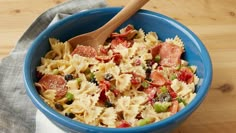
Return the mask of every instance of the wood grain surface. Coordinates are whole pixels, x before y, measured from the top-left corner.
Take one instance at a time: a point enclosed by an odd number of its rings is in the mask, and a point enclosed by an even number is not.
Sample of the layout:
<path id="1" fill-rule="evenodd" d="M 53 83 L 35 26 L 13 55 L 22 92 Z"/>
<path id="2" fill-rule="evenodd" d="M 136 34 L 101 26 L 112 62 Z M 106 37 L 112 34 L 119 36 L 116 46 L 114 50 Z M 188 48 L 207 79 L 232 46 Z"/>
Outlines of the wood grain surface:
<path id="1" fill-rule="evenodd" d="M 179 128 L 174 131 L 174 133 L 235 133 L 236 125 L 236 92 L 235 88 L 236 84 L 236 41 L 233 39 L 236 39 L 236 0 L 156 0 L 149 0 L 151 1 L 142 8 L 164 14 L 175 19 L 185 25 L 195 33 L 202 40 L 209 52 L 212 59 L 213 67 L 213 76 L 212 85 L 206 98 L 200 106 Z M 41 13 L 54 6 L 65 1 L 66 0 L 0 0 L 0 59 L 8 55 L 15 45 L 19 38 L 30 25 Z M 108 6 L 122 6 L 126 4 L 128 0 L 107 0 Z"/>

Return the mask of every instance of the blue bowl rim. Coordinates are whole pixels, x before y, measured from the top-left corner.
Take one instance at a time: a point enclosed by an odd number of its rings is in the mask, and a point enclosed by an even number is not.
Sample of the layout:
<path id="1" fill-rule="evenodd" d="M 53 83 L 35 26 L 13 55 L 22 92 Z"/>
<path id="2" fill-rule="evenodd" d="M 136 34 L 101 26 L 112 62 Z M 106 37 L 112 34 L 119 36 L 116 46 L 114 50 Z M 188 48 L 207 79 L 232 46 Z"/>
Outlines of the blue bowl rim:
<path id="1" fill-rule="evenodd" d="M 174 123 L 183 116 L 187 114 L 190 115 L 201 103 L 205 97 L 211 84 L 212 78 L 212 65 L 210 57 L 206 48 L 197 36 L 190 30 L 182 24 L 173 19 L 161 14 L 147 10 L 142 9 L 137 12 L 155 16 L 160 18 L 174 25 L 180 29 L 192 39 L 197 45 L 201 51 L 203 58 L 204 56 L 203 63 L 206 69 L 206 77 L 203 81 L 199 90 L 198 91 L 196 96 L 191 103 L 182 110 L 176 114 L 170 117 L 155 123 L 154 123 L 139 127 L 125 128 L 107 128 L 94 126 L 86 124 L 76 121 L 67 118 L 54 110 L 45 103 L 38 94 L 38 93 L 33 84 L 30 68 L 30 62 L 33 58 L 31 56 L 35 50 L 38 41 L 47 35 L 49 35 L 50 31 L 70 20 L 79 17 L 93 13 L 100 12 L 108 12 L 112 11 L 114 12 L 118 12 L 123 8 L 119 7 L 104 7 L 106 8 L 91 9 L 74 14 L 58 22 L 44 30 L 32 43 L 26 55 L 23 68 L 24 78 L 24 82 L 26 89 L 28 95 L 34 104 L 41 112 L 45 113 L 48 118 L 59 123 L 75 130 L 79 130 L 79 129 L 99 131 L 109 132 L 136 131 L 144 131 L 149 129 L 165 127 L 165 125 L 168 125 L 174 122 Z"/>

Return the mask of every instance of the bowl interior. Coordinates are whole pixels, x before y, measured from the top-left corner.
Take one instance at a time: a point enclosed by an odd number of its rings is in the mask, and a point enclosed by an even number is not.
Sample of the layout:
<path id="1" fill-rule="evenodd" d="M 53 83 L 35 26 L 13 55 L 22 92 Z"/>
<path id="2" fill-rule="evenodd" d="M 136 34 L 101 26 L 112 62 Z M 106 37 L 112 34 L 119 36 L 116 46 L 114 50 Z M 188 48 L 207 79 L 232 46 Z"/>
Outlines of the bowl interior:
<path id="1" fill-rule="evenodd" d="M 197 66 L 197 74 L 201 80 L 201 84 L 197 86 L 197 98 L 195 98 L 191 104 L 187 106 L 186 112 L 185 112 L 172 116 L 177 118 L 181 115 L 187 115 L 193 111 L 201 102 L 205 96 L 210 84 L 211 80 L 211 63 L 210 58 L 204 46 L 198 38 L 189 30 L 181 24 L 167 17 L 160 14 L 155 13 L 148 11 L 141 10 L 118 28 L 118 30 L 128 24 L 132 24 L 137 29 L 142 28 L 146 32 L 152 31 L 157 32 L 159 39 L 164 40 L 167 38 L 172 38 L 177 35 L 181 38 L 185 45 L 185 52 L 182 57 L 190 63 Z M 89 11 L 85 11 L 81 13 L 71 16 L 53 25 L 40 34 L 34 41 L 26 56 L 24 68 L 24 74 L 27 91 L 32 100 L 38 108 L 40 106 L 38 102 L 38 96 L 35 97 L 37 91 L 35 90 L 34 83 L 36 80 L 36 76 L 35 69 L 40 63 L 40 58 L 42 57 L 49 51 L 50 47 L 48 40 L 51 37 L 57 38 L 61 41 L 65 41 L 77 35 L 91 31 L 96 29 L 100 27 L 112 18 L 121 8 L 106 8 L 104 9 L 97 9 Z M 167 118 L 164 122 L 170 120 L 175 118 Z M 41 111 L 46 112 L 43 108 Z M 189 113 L 186 113 L 188 109 Z"/>

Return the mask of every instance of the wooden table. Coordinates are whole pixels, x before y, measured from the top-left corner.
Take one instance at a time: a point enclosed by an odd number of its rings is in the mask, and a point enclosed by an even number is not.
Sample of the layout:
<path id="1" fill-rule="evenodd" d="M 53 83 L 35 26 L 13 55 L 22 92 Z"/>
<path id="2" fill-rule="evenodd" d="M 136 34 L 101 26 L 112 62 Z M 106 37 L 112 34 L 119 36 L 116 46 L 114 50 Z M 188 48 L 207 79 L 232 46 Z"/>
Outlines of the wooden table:
<path id="1" fill-rule="evenodd" d="M 151 0 L 148 4 L 144 6 L 144 9 L 155 11 L 166 15 L 177 20 L 185 25 L 198 35 L 209 51 L 212 59 L 214 75 L 213 78 L 212 85 L 207 97 L 201 105 L 184 124 L 174 131 L 174 133 L 235 133 L 236 125 L 236 89 L 234 88 L 236 85 L 236 13 L 236 0 L 155 0 Z M 0 0 L 0 59 L 9 54 L 9 53 L 14 47 L 18 39 L 37 17 L 46 10 L 66 0 L 62 0 L 19 0 Z M 128 0 L 107 0 L 108 6 L 118 6 L 125 5 Z"/>

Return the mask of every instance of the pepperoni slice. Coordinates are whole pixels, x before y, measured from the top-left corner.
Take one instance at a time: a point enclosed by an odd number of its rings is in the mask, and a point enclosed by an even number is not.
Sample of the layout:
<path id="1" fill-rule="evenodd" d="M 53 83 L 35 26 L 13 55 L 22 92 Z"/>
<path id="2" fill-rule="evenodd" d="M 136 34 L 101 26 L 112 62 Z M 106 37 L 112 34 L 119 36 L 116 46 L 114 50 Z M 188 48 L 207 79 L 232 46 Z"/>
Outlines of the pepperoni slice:
<path id="1" fill-rule="evenodd" d="M 111 49 L 113 49 L 119 45 L 121 44 L 122 45 L 127 48 L 128 48 L 132 46 L 134 42 L 131 40 L 127 40 L 127 38 L 118 36 L 114 38 L 111 42 Z"/>
<path id="2" fill-rule="evenodd" d="M 38 89 L 42 89 L 39 91 L 44 91 L 50 89 L 56 90 L 56 98 L 60 98 L 59 99 L 65 96 L 67 92 L 66 83 L 66 82 L 63 76 L 57 75 L 53 75 L 47 74 L 45 75 L 39 80 L 38 85 L 39 83 L 41 87 Z"/>
<path id="3" fill-rule="evenodd" d="M 175 101 L 172 101 L 172 105 L 170 106 L 168 110 L 170 111 L 172 115 L 177 113 L 178 112 L 179 104 L 177 100 L 173 100 Z"/>
<path id="4" fill-rule="evenodd" d="M 157 45 L 150 50 L 150 51 L 152 55 L 153 58 L 156 58 L 154 57 L 160 53 L 160 48 L 161 50 L 162 45 Z"/>
<path id="5" fill-rule="evenodd" d="M 96 55 L 95 58 L 96 59 L 101 62 L 106 62 L 104 63 L 108 62 L 113 59 L 113 62 L 117 64 L 117 65 L 120 64 L 122 57 L 123 56 L 119 53 L 113 53 L 113 55 L 112 56 L 108 56 L 98 55 L 100 56 Z"/>
<path id="6" fill-rule="evenodd" d="M 126 40 L 131 40 L 137 33 L 137 31 L 135 30 L 130 30 L 126 32 L 121 34 L 117 33 L 113 33 L 112 32 L 111 37 L 120 37 L 128 39 Z"/>
<path id="7" fill-rule="evenodd" d="M 113 33 L 112 32 L 111 37 L 125 37 L 132 31 L 129 31 L 121 34 L 117 33 Z"/>
<path id="8" fill-rule="evenodd" d="M 123 43 L 127 43 L 127 42 L 124 38 L 120 37 L 115 37 L 111 42 L 111 49 L 114 49 L 116 47 L 120 44 L 124 45 L 123 44 Z"/>
<path id="9" fill-rule="evenodd" d="M 113 33 L 111 34 L 111 37 L 128 37 L 128 36 L 134 36 L 136 33 L 133 26 L 131 25 L 126 26 L 124 30 L 125 32 L 121 34 L 118 33 Z M 134 32 L 135 32 L 135 33 Z M 133 35 L 134 34 L 134 35 Z"/>
<path id="10" fill-rule="evenodd" d="M 105 62 L 103 63 L 109 62 L 112 58 L 112 56 L 95 56 L 95 60 L 96 59 L 101 62 Z"/>
<path id="11" fill-rule="evenodd" d="M 126 32 L 132 30 L 136 29 L 132 26 L 134 25 L 129 25 L 125 27 L 125 30 Z"/>
<path id="12" fill-rule="evenodd" d="M 153 82 L 150 84 L 156 85 L 154 86 L 159 86 L 166 85 L 164 84 L 168 81 L 166 79 L 162 74 L 155 70 L 154 72 L 153 70 L 150 76 Z"/>
<path id="13" fill-rule="evenodd" d="M 101 46 L 99 49 L 99 55 L 107 55 L 108 53 L 108 49 L 106 48 L 102 45 Z"/>
<path id="14" fill-rule="evenodd" d="M 71 54 L 73 56 L 75 54 L 77 54 L 81 56 L 88 57 L 95 57 L 97 54 L 96 50 L 92 47 L 90 46 L 77 45 L 77 46 Z"/>
<path id="15" fill-rule="evenodd" d="M 153 59 L 156 55 L 160 55 L 161 59 L 159 63 L 161 64 L 159 65 L 166 66 L 178 66 L 176 65 L 180 64 L 180 59 L 182 52 L 183 54 L 183 49 L 180 47 L 171 43 L 163 43 L 159 45 L 158 45 L 155 47 L 151 49 L 151 53 L 153 57 Z"/>

